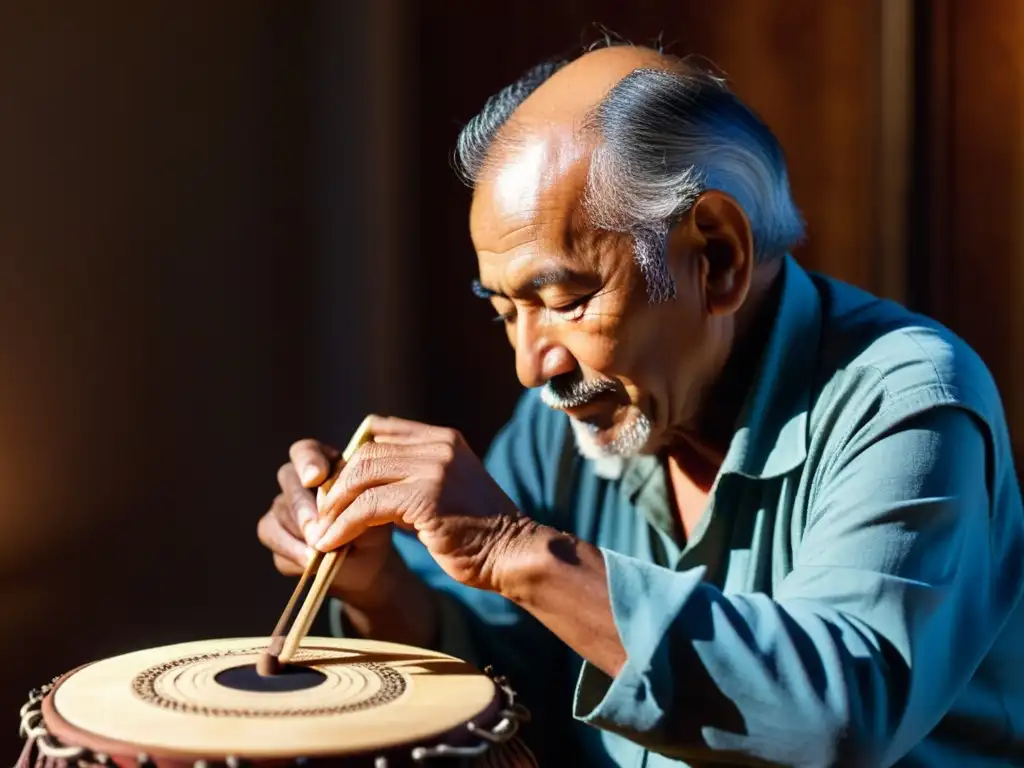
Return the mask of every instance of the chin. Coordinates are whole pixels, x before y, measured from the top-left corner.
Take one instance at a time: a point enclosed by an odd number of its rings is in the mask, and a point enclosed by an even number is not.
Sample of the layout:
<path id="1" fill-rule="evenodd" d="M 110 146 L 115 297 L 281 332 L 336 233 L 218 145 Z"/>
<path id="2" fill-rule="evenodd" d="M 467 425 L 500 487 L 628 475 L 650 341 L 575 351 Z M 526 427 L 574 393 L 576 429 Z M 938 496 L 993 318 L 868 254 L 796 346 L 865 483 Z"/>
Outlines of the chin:
<path id="1" fill-rule="evenodd" d="M 622 418 L 606 428 L 600 428 L 596 425 L 569 417 L 574 434 L 578 451 L 585 458 L 592 460 L 611 458 L 632 458 L 652 451 L 654 446 L 652 421 L 641 411 L 634 406 L 628 409 Z"/>

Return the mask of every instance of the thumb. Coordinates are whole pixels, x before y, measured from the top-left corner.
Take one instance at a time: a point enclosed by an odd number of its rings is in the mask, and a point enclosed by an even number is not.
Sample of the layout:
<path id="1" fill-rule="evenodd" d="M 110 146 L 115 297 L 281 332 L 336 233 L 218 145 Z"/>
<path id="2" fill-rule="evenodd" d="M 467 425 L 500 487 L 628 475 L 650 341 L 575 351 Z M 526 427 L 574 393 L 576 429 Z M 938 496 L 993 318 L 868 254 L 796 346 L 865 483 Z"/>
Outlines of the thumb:
<path id="1" fill-rule="evenodd" d="M 305 439 L 294 443 L 289 450 L 289 457 L 303 486 L 307 488 L 317 487 L 330 475 L 333 461 L 339 455 L 337 450 L 312 439 Z"/>

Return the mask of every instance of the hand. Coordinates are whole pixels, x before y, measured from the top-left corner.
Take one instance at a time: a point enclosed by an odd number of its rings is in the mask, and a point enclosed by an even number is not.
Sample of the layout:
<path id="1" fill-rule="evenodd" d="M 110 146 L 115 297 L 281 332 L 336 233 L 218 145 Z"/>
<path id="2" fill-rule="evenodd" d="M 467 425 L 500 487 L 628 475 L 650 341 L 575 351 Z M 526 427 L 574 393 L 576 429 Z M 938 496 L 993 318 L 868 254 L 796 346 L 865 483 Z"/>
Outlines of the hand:
<path id="1" fill-rule="evenodd" d="M 325 482 L 340 451 L 309 439 L 294 443 L 289 450 L 290 461 L 278 470 L 278 482 L 281 492 L 274 500 L 270 510 L 259 520 L 258 539 L 273 553 L 275 567 L 285 576 L 300 576 L 314 551 L 311 545 L 316 541 L 305 535 L 318 515 L 314 488 Z M 378 576 L 388 563 L 398 557 L 391 544 L 390 528 L 374 528 L 354 543 L 329 593 L 345 601 L 364 594 L 378 581 Z"/>
<path id="2" fill-rule="evenodd" d="M 516 549 L 518 535 L 531 525 L 497 485 L 457 431 L 395 418 L 372 417 L 370 428 L 374 441 L 360 446 L 321 503 L 322 518 L 308 526 L 307 539 L 324 552 L 353 541 L 353 547 L 392 523 L 415 533 L 444 571 L 461 583 L 478 588 L 497 590 L 502 558 Z"/>

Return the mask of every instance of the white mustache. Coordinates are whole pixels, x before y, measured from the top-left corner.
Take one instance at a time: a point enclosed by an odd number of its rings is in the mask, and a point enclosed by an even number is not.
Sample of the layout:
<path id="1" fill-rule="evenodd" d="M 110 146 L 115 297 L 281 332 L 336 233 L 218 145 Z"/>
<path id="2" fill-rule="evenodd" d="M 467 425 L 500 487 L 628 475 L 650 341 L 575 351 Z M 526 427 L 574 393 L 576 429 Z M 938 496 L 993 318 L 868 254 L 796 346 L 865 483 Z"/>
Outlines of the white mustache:
<path id="1" fill-rule="evenodd" d="M 579 380 L 567 386 L 556 383 L 552 380 L 547 383 L 541 391 L 540 395 L 542 402 L 549 407 L 557 410 L 579 407 L 589 402 L 599 395 L 615 391 L 617 386 L 614 382 L 603 380 L 590 382 Z"/>

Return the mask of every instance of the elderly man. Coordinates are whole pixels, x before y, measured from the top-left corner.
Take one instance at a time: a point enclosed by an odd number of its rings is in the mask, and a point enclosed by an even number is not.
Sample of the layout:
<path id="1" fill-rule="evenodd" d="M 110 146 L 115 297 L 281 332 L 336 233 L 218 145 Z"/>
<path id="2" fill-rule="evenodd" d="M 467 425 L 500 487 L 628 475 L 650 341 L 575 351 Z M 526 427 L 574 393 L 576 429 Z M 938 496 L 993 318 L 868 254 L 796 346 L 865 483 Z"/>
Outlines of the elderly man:
<path id="1" fill-rule="evenodd" d="M 599 766 L 664 766 L 708 764 L 999 766 L 1024 764 L 1024 576 L 1024 514 L 999 395 L 985 366 L 963 342 L 937 324 L 837 281 L 805 272 L 788 254 L 803 232 L 788 186 L 783 154 L 771 133 L 718 79 L 651 49 L 616 45 L 535 69 L 491 99 L 458 139 L 462 169 L 474 188 L 469 224 L 480 267 L 476 292 L 492 304 L 514 348 L 518 378 L 528 390 L 482 464 L 453 430 L 389 417 L 374 420 L 374 437 L 343 470 L 318 520 L 311 490 L 324 480 L 337 450 L 308 439 L 295 444 L 278 478 L 283 491 L 260 523 L 260 536 L 285 574 L 298 573 L 313 546 L 323 550 L 355 542 L 332 594 L 336 632 L 439 649 L 507 673 L 524 694 L 542 764 Z"/>

